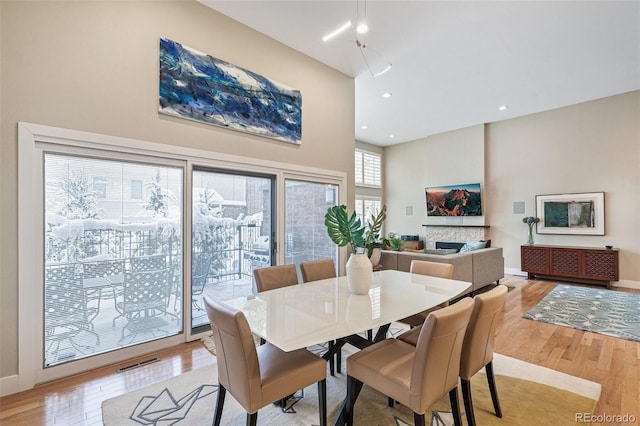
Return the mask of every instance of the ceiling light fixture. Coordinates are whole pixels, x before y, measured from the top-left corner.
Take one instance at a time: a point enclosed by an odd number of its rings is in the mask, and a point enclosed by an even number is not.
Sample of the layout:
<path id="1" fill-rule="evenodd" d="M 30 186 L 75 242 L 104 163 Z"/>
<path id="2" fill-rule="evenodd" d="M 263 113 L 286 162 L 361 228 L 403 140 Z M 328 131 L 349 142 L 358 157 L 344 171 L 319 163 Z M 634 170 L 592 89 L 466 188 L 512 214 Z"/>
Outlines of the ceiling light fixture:
<path id="1" fill-rule="evenodd" d="M 362 124 L 361 129 L 365 130 L 369 128 L 368 127 L 367 125 L 363 125 Z"/>
<path id="2" fill-rule="evenodd" d="M 351 21 L 348 21 L 340 27 L 332 32 L 326 35 L 322 38 L 323 42 L 326 42 L 332 39 L 346 30 L 350 27 L 351 27 L 352 23 Z"/>
<path id="3" fill-rule="evenodd" d="M 391 134 L 390 133 L 389 138 L 395 138 L 395 134 Z"/>
<path id="4" fill-rule="evenodd" d="M 363 34 L 367 33 L 369 29 L 366 23 L 366 0 L 364 0 L 364 14 L 362 18 L 360 16 L 360 1 L 355 2 L 357 6 L 356 15 L 356 22 L 359 22 L 355 32 L 355 43 L 361 54 L 365 64 L 368 70 L 373 77 L 377 77 L 382 75 L 389 71 L 392 67 L 392 63 L 388 60 L 380 53 L 375 50 L 368 47 L 365 43 L 363 39 L 358 38 L 358 34 Z M 351 26 L 352 22 L 350 21 L 333 32 L 323 37 L 324 42 L 331 40 L 346 30 Z"/>
<path id="5" fill-rule="evenodd" d="M 389 98 L 393 95 L 391 94 L 393 93 L 387 92 L 383 94 L 382 97 L 385 98 Z"/>
<path id="6" fill-rule="evenodd" d="M 504 111 L 508 109 L 508 106 L 506 105 L 501 105 L 503 106 L 499 106 L 498 109 L 500 111 Z"/>

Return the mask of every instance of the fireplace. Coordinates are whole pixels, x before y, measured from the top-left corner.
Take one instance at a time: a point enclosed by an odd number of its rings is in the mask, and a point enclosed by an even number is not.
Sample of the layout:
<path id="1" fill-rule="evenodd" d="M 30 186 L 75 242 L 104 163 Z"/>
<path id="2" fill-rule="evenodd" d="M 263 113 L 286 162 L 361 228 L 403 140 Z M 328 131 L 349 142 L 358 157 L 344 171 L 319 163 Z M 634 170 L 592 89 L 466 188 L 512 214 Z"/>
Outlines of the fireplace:
<path id="1" fill-rule="evenodd" d="M 481 226 L 465 225 L 423 225 L 425 228 L 425 247 L 428 249 L 432 249 L 436 248 L 436 241 L 441 242 L 454 242 L 465 243 L 470 240 L 486 240 L 490 238 L 489 233 L 489 226 L 479 225 Z"/>

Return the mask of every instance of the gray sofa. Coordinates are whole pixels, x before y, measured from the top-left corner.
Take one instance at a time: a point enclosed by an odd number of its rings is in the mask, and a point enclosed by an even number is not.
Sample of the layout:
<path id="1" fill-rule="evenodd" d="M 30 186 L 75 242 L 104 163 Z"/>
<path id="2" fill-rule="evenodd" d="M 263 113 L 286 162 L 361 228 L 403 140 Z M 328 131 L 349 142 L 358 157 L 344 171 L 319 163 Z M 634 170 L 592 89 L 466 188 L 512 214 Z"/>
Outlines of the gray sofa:
<path id="1" fill-rule="evenodd" d="M 421 253 L 406 251 L 399 252 L 387 250 L 383 250 L 380 263 L 383 269 L 392 269 L 409 272 L 412 260 L 424 260 L 445 263 L 449 263 L 454 266 L 453 279 L 464 281 L 471 282 L 472 286 L 468 292 L 475 291 L 487 285 L 498 281 L 504 277 L 504 261 L 502 248 L 496 247 L 491 247 L 464 253 L 459 253 L 442 255 Z"/>

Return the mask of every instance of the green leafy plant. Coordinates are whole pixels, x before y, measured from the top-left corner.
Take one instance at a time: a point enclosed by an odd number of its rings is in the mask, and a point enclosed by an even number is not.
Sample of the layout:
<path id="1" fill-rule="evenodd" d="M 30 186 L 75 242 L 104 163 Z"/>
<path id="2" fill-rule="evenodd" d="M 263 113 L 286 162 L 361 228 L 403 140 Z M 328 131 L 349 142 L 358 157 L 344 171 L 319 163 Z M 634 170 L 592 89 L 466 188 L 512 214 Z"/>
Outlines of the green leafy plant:
<path id="1" fill-rule="evenodd" d="M 366 247 L 368 256 L 372 253 L 375 246 L 380 247 L 385 243 L 380 238 L 380 234 L 383 223 L 386 217 L 386 205 L 381 209 L 377 216 L 372 215 L 369 223 L 365 228 L 362 224 L 361 220 L 357 217 L 355 212 L 349 214 L 346 206 L 341 205 L 328 208 L 325 217 L 324 223 L 327 228 L 328 235 L 333 242 L 341 247 L 349 245 L 354 253 L 362 252 Z"/>
<path id="2" fill-rule="evenodd" d="M 402 250 L 404 243 L 401 239 L 397 237 L 395 237 L 387 239 L 388 243 L 387 245 L 394 251 L 402 251 Z"/>
<path id="3" fill-rule="evenodd" d="M 380 235 L 383 223 L 386 218 L 386 205 L 384 205 L 377 216 L 372 215 L 365 231 L 365 240 L 364 245 L 367 250 L 367 256 L 371 258 L 374 248 L 380 248 L 384 247 L 387 241 L 383 238 Z"/>

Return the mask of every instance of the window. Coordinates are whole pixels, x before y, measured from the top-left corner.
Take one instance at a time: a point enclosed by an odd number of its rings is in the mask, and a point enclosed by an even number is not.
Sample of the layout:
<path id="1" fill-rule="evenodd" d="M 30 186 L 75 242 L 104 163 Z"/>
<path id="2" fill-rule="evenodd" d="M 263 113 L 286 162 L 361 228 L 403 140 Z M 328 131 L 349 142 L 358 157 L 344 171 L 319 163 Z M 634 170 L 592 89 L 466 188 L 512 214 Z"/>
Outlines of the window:
<path id="1" fill-rule="evenodd" d="M 296 179 L 285 179 L 285 263 L 290 263 L 298 265 L 303 262 L 332 258 L 337 265 L 338 261 L 338 252 L 337 247 L 328 236 L 324 222 L 324 217 L 328 207 L 335 206 L 339 195 L 339 185 Z"/>
<path id="2" fill-rule="evenodd" d="M 272 247 L 275 179 L 273 175 L 248 174 L 244 172 L 203 168 L 193 171 L 192 180 L 192 249 L 191 287 L 192 301 L 191 320 L 193 332 L 197 332 L 199 328 L 209 324 L 203 297 L 207 295 L 222 301 L 250 295 L 257 291 L 254 286 L 253 269 L 272 265 Z"/>
<path id="3" fill-rule="evenodd" d="M 131 199 L 136 200 L 142 200 L 143 196 L 143 184 L 142 180 L 134 179 L 132 180 L 131 181 Z"/>
<path id="4" fill-rule="evenodd" d="M 333 257 L 338 250 L 333 243 L 327 245 L 331 252 L 321 251 L 326 234 L 321 221 L 309 221 L 309 211 L 319 215 L 328 205 L 347 203 L 340 190 L 345 184 L 345 174 L 288 164 L 264 166 L 253 160 L 239 162 L 238 157 L 191 149 L 186 155 L 184 148 L 74 131 L 20 122 L 19 131 L 19 181 L 21 195 L 19 206 L 19 282 L 27 284 L 19 286 L 19 333 L 36 337 L 19 341 L 21 388 L 124 360 L 192 339 L 206 322 L 199 285 L 204 284 L 203 294 L 243 296 L 252 291 L 251 268 L 264 264 L 283 264 L 293 253 L 282 248 L 288 240 L 290 249 L 301 249 L 298 230 L 290 226 L 307 223 L 306 239 L 314 241 L 312 256 Z M 225 247 L 198 240 L 201 236 L 224 239 Z M 285 218 L 291 207 L 297 209 L 304 198 L 304 211 L 294 210 L 298 217 Z M 144 295 L 153 297 L 141 310 L 138 300 Z M 205 221 L 208 229 L 203 231 L 198 219 Z M 311 188 L 302 184 L 313 182 L 322 183 Z M 204 270 L 205 279 L 197 281 Z"/>
<path id="5" fill-rule="evenodd" d="M 367 225 L 372 215 L 376 216 L 382 207 L 380 198 L 370 197 L 356 197 L 355 206 L 355 210 L 357 215 L 361 220 L 363 225 Z"/>
<path id="6" fill-rule="evenodd" d="M 355 181 L 356 185 L 363 186 L 381 187 L 381 155 L 376 153 L 357 149 L 355 151 Z"/>
<path id="7" fill-rule="evenodd" d="M 49 367 L 180 333 L 182 329 L 181 318 L 182 278 L 180 266 L 182 255 L 182 182 L 182 168 L 101 158 L 67 155 L 47 152 L 44 156 L 44 275 L 44 282 L 40 290 L 44 296 L 44 366 Z M 131 203 L 118 182 L 147 182 L 151 189 L 145 202 Z M 112 182 L 110 199 L 106 200 L 106 182 Z"/>
<path id="8" fill-rule="evenodd" d="M 107 199 L 107 180 L 105 177 L 95 176 L 93 178 L 93 191 L 95 194 L 96 198 L 101 199 Z"/>

